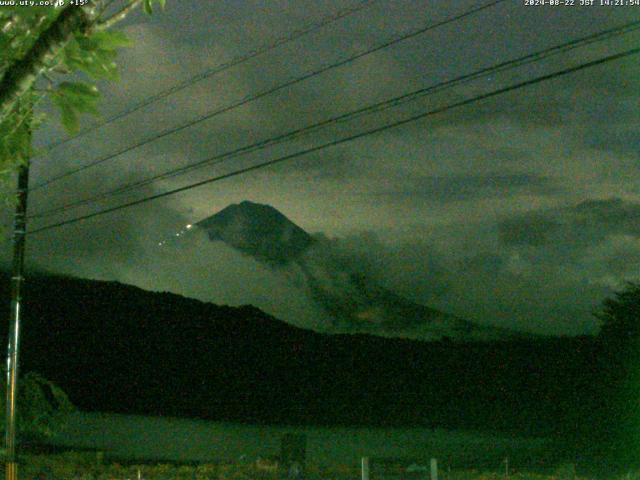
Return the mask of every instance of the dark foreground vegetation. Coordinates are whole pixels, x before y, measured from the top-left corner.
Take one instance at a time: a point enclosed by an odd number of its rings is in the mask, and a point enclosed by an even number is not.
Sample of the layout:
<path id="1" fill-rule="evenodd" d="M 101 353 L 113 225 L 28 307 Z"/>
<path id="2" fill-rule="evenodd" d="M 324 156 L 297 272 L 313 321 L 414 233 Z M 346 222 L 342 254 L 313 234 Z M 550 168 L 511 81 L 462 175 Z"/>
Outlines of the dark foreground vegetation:
<path id="1" fill-rule="evenodd" d="M 318 465 L 306 465 L 302 472 L 295 477 L 275 461 L 259 459 L 250 462 L 191 464 L 118 462 L 103 460 L 94 453 L 76 452 L 67 452 L 62 454 L 31 454 L 22 456 L 19 472 L 23 478 L 54 480 L 230 480 L 353 480 L 361 478 L 361 471 L 358 467 L 343 465 L 332 466 Z M 513 470 L 456 469 L 440 468 L 437 477 L 442 480 L 583 480 L 601 478 L 616 480 L 637 480 L 639 474 L 628 471 L 623 474 L 609 472 L 597 475 L 577 472 L 573 464 L 560 464 L 552 471 L 547 473 Z M 371 474 L 372 480 L 424 480 L 430 477 L 428 472 L 410 472 L 388 469 Z"/>
<path id="2" fill-rule="evenodd" d="M 636 343 L 639 331 L 639 287 L 630 285 L 615 298 L 605 302 L 601 316 L 604 326 L 600 337 L 541 338 L 503 342 L 460 344 L 445 341 L 428 343 L 363 335 L 324 335 L 292 327 L 252 307 L 232 308 L 208 304 L 167 293 L 152 293 L 126 285 L 51 276 L 31 276 L 26 303 L 21 357 L 23 371 L 37 371 L 62 388 L 75 406 L 83 410 L 150 415 L 167 415 L 250 423 L 316 425 L 419 426 L 554 437 L 562 440 L 569 458 L 615 458 L 624 464 L 638 460 L 638 411 L 640 360 Z M 7 296 L 8 282 L 3 282 L 0 295 Z"/>
<path id="3" fill-rule="evenodd" d="M 104 460 L 99 454 L 83 452 L 66 452 L 55 454 L 35 454 L 23 455 L 20 464 L 20 473 L 23 478 L 55 480 L 143 480 L 318 480 L 353 480 L 361 478 L 361 468 L 351 465 L 324 465 L 306 464 L 295 477 L 276 460 L 259 458 L 254 461 L 248 461 L 232 463 L 203 463 L 199 464 L 119 462 Z M 445 480 L 584 480 L 594 477 L 576 473 L 575 467 L 570 464 L 561 464 L 547 474 L 514 470 L 451 469 L 445 466 L 438 471 L 438 478 Z M 408 472 L 404 469 L 385 468 L 371 472 L 371 477 L 380 480 L 425 480 L 429 476 L 428 472 Z M 628 474 L 624 477 L 628 480 L 636 480 L 635 475 Z M 607 478 L 614 479 L 616 475 L 608 474 Z"/>

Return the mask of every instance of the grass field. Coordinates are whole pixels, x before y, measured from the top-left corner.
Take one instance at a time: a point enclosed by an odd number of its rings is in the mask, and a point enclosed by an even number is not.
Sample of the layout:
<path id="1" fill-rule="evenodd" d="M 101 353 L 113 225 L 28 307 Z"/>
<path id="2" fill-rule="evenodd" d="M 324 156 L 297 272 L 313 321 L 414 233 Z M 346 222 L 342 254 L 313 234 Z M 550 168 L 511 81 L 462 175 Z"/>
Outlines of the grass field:
<path id="1" fill-rule="evenodd" d="M 334 466 L 339 465 L 358 467 L 361 457 L 397 457 L 423 459 L 438 458 L 444 468 L 498 468 L 505 457 L 509 457 L 513 466 L 541 467 L 559 462 L 556 448 L 549 440 L 538 438 L 522 438 L 469 432 L 419 428 L 356 428 L 247 425 L 161 417 L 148 417 L 78 412 L 69 416 L 65 428 L 53 438 L 53 444 L 75 450 L 88 449 L 104 451 L 108 457 L 130 461 L 141 460 L 235 464 L 241 459 L 252 459 L 279 456 L 282 436 L 288 433 L 303 434 L 306 438 L 306 457 L 309 464 Z"/>
<path id="2" fill-rule="evenodd" d="M 186 480 L 282 480 L 288 478 L 287 473 L 271 465 L 265 465 L 260 462 L 204 464 L 146 463 L 132 463 L 104 462 L 93 452 L 67 452 L 58 454 L 22 455 L 20 459 L 19 476 L 23 479 L 54 480 L 165 480 L 173 479 Z M 531 472 L 510 472 L 508 477 L 505 472 L 468 469 L 464 470 L 439 470 L 439 480 L 574 480 L 598 478 L 587 476 L 577 476 L 571 466 L 559 465 L 553 473 L 547 475 Z M 360 469 L 346 465 L 323 466 L 311 464 L 306 467 L 304 478 L 310 480 L 358 480 L 361 476 Z M 410 477 L 379 473 L 371 476 L 371 480 L 428 480 L 427 473 Z M 639 476 L 635 474 L 606 477 L 622 480 L 638 480 Z"/>
<path id="3" fill-rule="evenodd" d="M 21 477 L 31 479 L 47 465 L 57 478 L 131 480 L 178 478 L 228 480 L 268 480 L 286 477 L 286 472 L 270 470 L 268 460 L 261 467 L 256 461 L 280 456 L 282 436 L 290 433 L 303 434 L 306 439 L 306 477 L 310 480 L 343 480 L 360 478 L 361 457 L 418 459 L 422 461 L 437 457 L 440 473 L 439 480 L 505 480 L 505 458 L 509 459 L 509 479 L 570 480 L 576 477 L 572 463 L 583 478 L 619 478 L 623 480 L 640 480 L 640 476 L 615 474 L 606 463 L 575 452 L 569 453 L 561 443 L 542 438 L 527 438 L 471 432 L 437 430 L 422 428 L 358 428 L 246 425 L 173 418 L 133 416 L 77 412 L 70 416 L 65 428 L 51 440 L 55 448 L 66 453 L 54 456 L 32 456 L 24 463 L 25 475 Z M 372 472 L 371 480 L 423 480 L 425 473 L 421 478 L 377 477 Z M 101 462 L 96 462 L 96 451 L 101 452 Z"/>

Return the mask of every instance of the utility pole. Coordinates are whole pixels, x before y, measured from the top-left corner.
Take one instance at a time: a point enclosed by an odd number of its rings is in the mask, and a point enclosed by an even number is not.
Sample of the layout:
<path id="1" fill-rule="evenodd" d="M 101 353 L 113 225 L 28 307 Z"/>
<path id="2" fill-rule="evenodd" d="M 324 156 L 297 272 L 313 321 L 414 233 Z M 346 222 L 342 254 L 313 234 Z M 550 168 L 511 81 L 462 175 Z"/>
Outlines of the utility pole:
<path id="1" fill-rule="evenodd" d="M 19 167 L 14 220 L 13 245 L 13 262 L 11 282 L 11 306 L 7 358 L 5 438 L 6 456 L 6 480 L 17 480 L 18 476 L 16 456 L 16 403 L 18 387 L 17 383 L 18 371 L 18 356 L 21 310 L 25 246 L 29 166 L 28 162 Z"/>

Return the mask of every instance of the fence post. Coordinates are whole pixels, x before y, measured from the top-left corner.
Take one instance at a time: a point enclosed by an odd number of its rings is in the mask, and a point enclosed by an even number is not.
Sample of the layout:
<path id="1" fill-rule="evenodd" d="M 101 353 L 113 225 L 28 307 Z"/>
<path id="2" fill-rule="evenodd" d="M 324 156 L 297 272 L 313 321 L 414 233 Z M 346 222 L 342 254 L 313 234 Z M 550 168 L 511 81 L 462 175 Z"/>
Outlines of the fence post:
<path id="1" fill-rule="evenodd" d="M 431 458 L 430 463 L 430 474 L 431 480 L 438 480 L 438 474 L 437 459 L 433 458 Z"/>
<path id="2" fill-rule="evenodd" d="M 369 480 L 370 476 L 370 466 L 369 457 L 362 457 L 362 465 L 361 469 L 362 473 L 361 480 Z"/>

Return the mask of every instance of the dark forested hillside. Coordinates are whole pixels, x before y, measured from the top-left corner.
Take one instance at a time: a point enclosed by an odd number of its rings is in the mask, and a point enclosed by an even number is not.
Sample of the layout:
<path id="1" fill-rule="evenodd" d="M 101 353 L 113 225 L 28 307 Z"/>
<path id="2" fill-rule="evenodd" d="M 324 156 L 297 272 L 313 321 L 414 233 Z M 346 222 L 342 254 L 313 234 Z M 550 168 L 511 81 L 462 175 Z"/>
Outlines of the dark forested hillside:
<path id="1" fill-rule="evenodd" d="M 27 286 L 21 350 L 22 371 L 37 371 L 61 386 L 80 409 L 129 413 L 173 415 L 249 422 L 366 425 L 422 425 L 438 427 L 512 431 L 521 434 L 546 434 L 576 432 L 602 401 L 596 385 L 597 350 L 595 340 L 589 337 L 524 340 L 496 343 L 421 342 L 364 335 L 323 335 L 289 326 L 252 307 L 234 308 L 209 304 L 167 293 L 153 293 L 122 284 L 49 276 L 30 276 Z M 3 281 L 0 295 L 8 299 L 8 281 Z M 2 323 L 3 342 L 6 335 L 6 322 Z M 7 315 L 7 304 L 0 313 Z"/>

